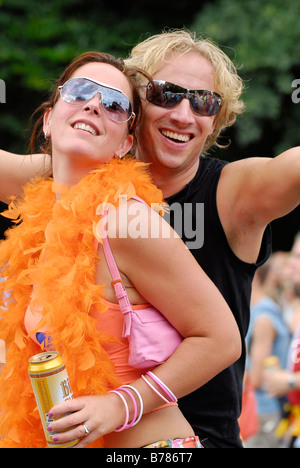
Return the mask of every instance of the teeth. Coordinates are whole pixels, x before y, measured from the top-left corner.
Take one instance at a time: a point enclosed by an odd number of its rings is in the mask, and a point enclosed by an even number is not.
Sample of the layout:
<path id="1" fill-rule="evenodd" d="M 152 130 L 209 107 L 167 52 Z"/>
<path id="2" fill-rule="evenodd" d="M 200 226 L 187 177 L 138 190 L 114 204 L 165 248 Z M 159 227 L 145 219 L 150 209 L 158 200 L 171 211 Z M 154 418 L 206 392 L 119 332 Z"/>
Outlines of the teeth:
<path id="1" fill-rule="evenodd" d="M 174 140 L 177 140 L 183 142 L 188 142 L 191 138 L 191 136 L 189 135 L 185 135 L 176 133 L 166 130 L 162 130 L 161 133 L 165 136 Z"/>
<path id="2" fill-rule="evenodd" d="M 81 129 L 90 132 L 92 135 L 97 136 L 97 134 L 94 128 L 91 127 L 91 126 L 84 123 L 77 123 L 74 125 L 74 129 Z"/>

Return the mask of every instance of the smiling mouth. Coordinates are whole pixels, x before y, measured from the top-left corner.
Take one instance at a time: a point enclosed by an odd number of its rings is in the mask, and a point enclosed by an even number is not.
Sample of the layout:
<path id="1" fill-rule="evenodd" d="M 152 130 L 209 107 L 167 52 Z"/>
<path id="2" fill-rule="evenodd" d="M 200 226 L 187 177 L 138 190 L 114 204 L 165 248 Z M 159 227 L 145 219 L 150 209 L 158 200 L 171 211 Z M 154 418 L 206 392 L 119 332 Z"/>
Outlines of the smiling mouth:
<path id="1" fill-rule="evenodd" d="M 167 138 L 172 141 L 179 143 L 186 143 L 190 141 L 193 137 L 193 135 L 191 134 L 182 134 L 175 132 L 174 132 L 167 130 L 160 130 L 160 133 Z"/>
<path id="2" fill-rule="evenodd" d="M 91 126 L 87 124 L 80 122 L 79 122 L 75 124 L 73 128 L 76 129 L 84 130 L 84 131 L 88 132 L 94 136 L 98 136 L 98 132 Z"/>

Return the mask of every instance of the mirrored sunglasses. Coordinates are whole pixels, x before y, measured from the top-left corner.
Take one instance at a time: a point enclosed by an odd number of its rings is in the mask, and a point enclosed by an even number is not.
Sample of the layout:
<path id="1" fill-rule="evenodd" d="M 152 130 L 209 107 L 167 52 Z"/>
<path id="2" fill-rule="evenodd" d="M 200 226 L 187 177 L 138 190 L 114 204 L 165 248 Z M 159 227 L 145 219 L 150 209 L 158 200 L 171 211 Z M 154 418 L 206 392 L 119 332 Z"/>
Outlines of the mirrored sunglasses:
<path id="1" fill-rule="evenodd" d="M 64 83 L 63 85 L 58 87 L 62 100 L 67 103 L 74 105 L 78 105 L 91 100 L 98 92 L 100 95 L 100 101 L 103 107 L 105 113 L 112 121 L 119 123 L 124 123 L 135 117 L 130 100 L 122 91 L 86 77 L 80 77 L 76 78 L 73 78 Z"/>
<path id="2" fill-rule="evenodd" d="M 196 113 L 202 116 L 214 116 L 219 112 L 222 102 L 221 96 L 215 92 L 206 90 L 189 90 L 167 81 L 154 80 L 147 85 L 146 97 L 149 102 L 155 105 L 166 108 L 172 108 L 179 104 L 184 99 L 188 99 L 190 103 L 192 110 Z"/>

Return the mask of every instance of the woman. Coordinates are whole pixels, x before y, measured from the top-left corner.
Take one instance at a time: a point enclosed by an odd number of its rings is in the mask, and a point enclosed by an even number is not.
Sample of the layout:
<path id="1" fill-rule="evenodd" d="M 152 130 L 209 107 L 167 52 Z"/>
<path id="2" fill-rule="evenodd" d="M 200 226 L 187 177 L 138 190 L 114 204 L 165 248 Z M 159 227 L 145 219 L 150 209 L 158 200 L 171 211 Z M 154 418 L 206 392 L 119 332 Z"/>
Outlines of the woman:
<path id="1" fill-rule="evenodd" d="M 132 145 L 134 129 L 138 122 L 139 94 L 135 84 L 135 72 L 106 54 L 88 53 L 79 57 L 65 70 L 51 99 L 43 107 L 43 130 L 46 140 L 43 150 L 52 156 L 54 182 L 39 180 L 26 187 L 24 200 L 10 207 L 8 216 L 23 222 L 10 232 L 0 250 L 0 260 L 4 267 L 2 276 L 7 278 L 4 290 L 10 290 L 10 299 L 0 321 L 0 337 L 5 339 L 7 347 L 6 363 L 0 376 L 1 428 L 2 438 L 0 446 L 41 446 L 45 444 L 27 374 L 28 358 L 40 351 L 39 343 L 59 350 L 65 360 L 75 398 L 51 409 L 56 420 L 49 429 L 55 433 L 53 441 L 61 444 L 81 437 L 77 446 L 142 447 L 161 441 L 177 440 L 166 444 L 199 447 L 199 442 L 176 404 L 176 400 L 202 385 L 239 358 L 241 347 L 240 336 L 233 315 L 218 291 L 203 272 L 180 240 L 158 213 L 133 198 L 138 197 L 148 204 L 162 204 L 161 192 L 153 186 L 144 165 L 127 158 L 121 161 Z M 103 248 L 102 232 L 99 226 L 104 214 L 108 229 L 109 243 L 132 307 L 139 310 L 150 304 L 159 310 L 180 333 L 183 340 L 171 357 L 154 369 L 139 369 L 128 366 L 129 341 L 122 337 L 122 318 Z M 146 226 L 146 235 L 136 236 L 132 229 L 136 225 Z"/>

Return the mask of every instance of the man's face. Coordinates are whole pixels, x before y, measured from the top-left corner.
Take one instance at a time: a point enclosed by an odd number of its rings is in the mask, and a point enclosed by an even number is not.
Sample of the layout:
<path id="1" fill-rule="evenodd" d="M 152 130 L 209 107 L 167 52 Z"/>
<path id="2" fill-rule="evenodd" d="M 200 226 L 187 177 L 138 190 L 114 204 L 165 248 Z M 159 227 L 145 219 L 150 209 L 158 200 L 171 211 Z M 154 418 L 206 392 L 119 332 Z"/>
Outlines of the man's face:
<path id="1" fill-rule="evenodd" d="M 196 114 L 192 109 L 188 99 L 183 99 L 175 108 L 163 108 L 145 101 L 143 118 L 138 130 L 137 157 L 146 162 L 151 162 L 154 171 L 178 173 L 186 171 L 198 165 L 198 160 L 208 137 L 213 131 L 215 126 L 215 117 L 207 117 Z M 218 91 L 215 86 L 214 74 L 212 66 L 208 60 L 197 53 L 189 53 L 184 55 L 176 54 L 172 55 L 172 59 L 166 63 L 153 75 L 153 79 L 167 81 L 188 89 Z"/>

